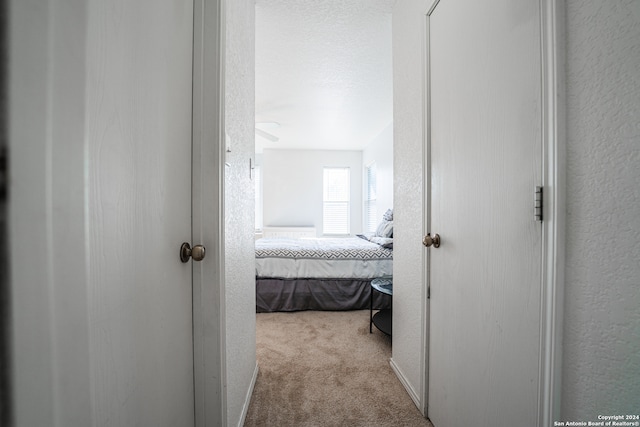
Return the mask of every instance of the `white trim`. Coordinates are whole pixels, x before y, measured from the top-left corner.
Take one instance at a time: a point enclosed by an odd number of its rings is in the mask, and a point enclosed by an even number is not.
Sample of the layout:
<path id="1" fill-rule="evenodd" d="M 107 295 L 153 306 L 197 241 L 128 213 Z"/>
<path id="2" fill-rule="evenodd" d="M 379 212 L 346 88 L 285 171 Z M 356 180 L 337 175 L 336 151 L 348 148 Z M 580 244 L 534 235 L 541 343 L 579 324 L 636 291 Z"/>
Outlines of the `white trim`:
<path id="1" fill-rule="evenodd" d="M 431 15 L 435 8 L 439 3 L 440 0 L 433 0 L 431 5 L 428 9 L 425 15 L 427 16 L 427 17 Z M 427 46 L 428 48 L 428 43 Z"/>
<path id="2" fill-rule="evenodd" d="M 227 425 L 226 386 L 226 364 L 224 274 L 224 185 L 225 161 L 224 106 L 225 0 L 194 0 L 193 83 L 193 138 L 192 159 L 193 169 L 192 192 L 193 196 L 192 219 L 192 242 L 202 242 L 208 249 L 208 257 L 202 262 L 193 264 L 193 320 L 195 425 L 199 427 Z"/>
<path id="3" fill-rule="evenodd" d="M 256 363 L 253 375 L 252 376 L 242 409 L 240 419 L 238 423 L 238 427 L 242 427 L 244 425 L 249 408 L 251 400 L 252 395 L 254 390 L 258 375 L 259 371 L 259 367 L 257 363 Z"/>
<path id="4" fill-rule="evenodd" d="M 540 14 L 542 75 L 543 181 L 545 198 L 542 245 L 542 269 L 540 371 L 538 410 L 538 424 L 544 427 L 552 426 L 554 421 L 560 419 L 562 341 L 564 280 L 565 228 L 565 167 L 566 161 L 564 67 L 564 18 L 565 6 L 563 0 L 540 0 Z M 430 158 L 430 84 L 428 60 L 429 45 L 428 41 L 429 17 L 440 1 L 434 0 L 426 13 L 423 38 L 423 51 L 426 55 L 423 59 L 424 110 L 425 114 L 423 125 L 426 150 L 423 158 L 426 177 L 423 181 L 425 198 L 424 231 L 430 231 Z M 428 327 L 429 302 L 425 295 L 423 318 L 423 356 L 423 404 L 418 406 L 428 418 L 428 356 L 429 352 Z M 425 288 L 430 284 L 427 271 L 429 264 L 429 253 L 423 270 Z"/>
<path id="5" fill-rule="evenodd" d="M 564 21 L 565 3 L 560 0 L 541 0 L 542 91 L 543 133 L 543 180 L 545 203 L 543 215 L 543 253 L 541 323 L 541 353 L 539 419 L 539 424 L 544 427 L 552 426 L 554 421 L 560 420 L 562 342 L 565 251 L 565 165 L 566 165 L 564 60 Z"/>
<path id="6" fill-rule="evenodd" d="M 377 201 L 377 163 L 375 159 L 363 165 L 362 190 L 362 228 L 363 232 L 376 232 L 375 228 L 379 221 Z M 369 179 L 371 175 L 369 172 L 375 165 L 375 174 L 374 176 L 376 189 L 375 187 L 376 199 L 370 199 L 369 196 L 370 183 Z M 375 210 L 373 229 L 369 229 L 369 218 L 371 202 L 375 202 L 376 212 Z"/>
<path id="7" fill-rule="evenodd" d="M 441 0 L 433 0 L 424 17 L 422 29 L 422 46 L 423 92 L 423 110 L 424 114 L 423 125 L 423 170 L 427 179 L 423 178 L 424 209 L 423 216 L 423 235 L 429 234 L 431 227 L 430 209 L 431 203 L 431 165 L 430 161 L 431 143 L 430 110 L 431 112 L 430 95 L 431 90 L 430 83 L 430 53 L 428 39 L 430 29 L 429 24 L 429 17 Z M 426 251 L 422 270 L 424 287 L 427 291 L 423 293 L 422 326 L 423 330 L 421 334 L 422 344 L 421 348 L 423 352 L 422 356 L 421 377 L 422 400 L 418 407 L 426 418 L 428 417 L 429 387 L 429 330 L 430 326 L 429 319 L 430 307 L 428 298 L 430 283 L 430 277 L 428 273 L 428 268 L 430 264 L 430 251 Z"/>
<path id="8" fill-rule="evenodd" d="M 419 394 L 411 387 L 410 383 L 406 378 L 406 377 L 402 371 L 392 358 L 391 358 L 389 362 L 392 369 L 403 386 L 417 407 L 420 408 L 420 401 Z"/>

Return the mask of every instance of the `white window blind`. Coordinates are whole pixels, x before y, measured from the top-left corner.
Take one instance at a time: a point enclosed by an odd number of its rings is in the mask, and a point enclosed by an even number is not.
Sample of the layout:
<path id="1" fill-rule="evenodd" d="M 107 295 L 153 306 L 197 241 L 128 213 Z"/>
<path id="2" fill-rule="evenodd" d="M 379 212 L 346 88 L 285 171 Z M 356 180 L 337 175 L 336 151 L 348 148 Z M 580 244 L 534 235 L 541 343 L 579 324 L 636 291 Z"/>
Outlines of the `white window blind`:
<path id="1" fill-rule="evenodd" d="M 365 167 L 365 185 L 364 216 L 365 231 L 370 232 L 375 232 L 377 225 L 377 189 L 376 178 L 377 172 L 376 163 L 374 162 Z"/>
<path id="2" fill-rule="evenodd" d="M 255 230 L 261 230 L 263 221 L 262 216 L 262 197 L 261 170 L 260 166 L 255 166 L 254 173 L 255 195 Z"/>
<path id="3" fill-rule="evenodd" d="M 350 168 L 333 168 L 325 167 L 323 173 L 323 234 L 349 234 L 350 202 Z"/>

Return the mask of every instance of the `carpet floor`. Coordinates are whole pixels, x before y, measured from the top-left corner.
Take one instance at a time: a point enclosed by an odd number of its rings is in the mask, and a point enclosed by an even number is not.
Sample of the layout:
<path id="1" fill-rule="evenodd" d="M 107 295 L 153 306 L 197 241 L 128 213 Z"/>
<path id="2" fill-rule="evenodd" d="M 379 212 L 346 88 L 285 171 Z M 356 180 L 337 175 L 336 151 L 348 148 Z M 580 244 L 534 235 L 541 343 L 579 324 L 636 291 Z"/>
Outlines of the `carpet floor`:
<path id="1" fill-rule="evenodd" d="M 373 327 L 373 333 L 369 334 L 369 310 L 342 312 L 328 312 L 308 311 L 289 313 L 257 313 L 257 354 L 259 373 L 244 426 L 433 426 L 420 413 L 389 365 L 391 354 L 391 339 Z"/>

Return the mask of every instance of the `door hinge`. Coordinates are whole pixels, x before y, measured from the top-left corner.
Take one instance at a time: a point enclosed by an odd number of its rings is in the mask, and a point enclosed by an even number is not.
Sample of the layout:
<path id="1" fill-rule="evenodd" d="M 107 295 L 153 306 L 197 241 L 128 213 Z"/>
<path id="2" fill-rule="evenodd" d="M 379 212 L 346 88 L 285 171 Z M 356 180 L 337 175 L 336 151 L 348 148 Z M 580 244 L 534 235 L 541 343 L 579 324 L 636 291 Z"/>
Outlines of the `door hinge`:
<path id="1" fill-rule="evenodd" d="M 8 188 L 8 155 L 6 147 L 1 147 L 0 150 L 0 201 L 4 202 L 7 198 Z"/>
<path id="2" fill-rule="evenodd" d="M 534 192 L 534 220 L 536 221 L 543 222 L 543 186 L 536 186 Z"/>
<path id="3" fill-rule="evenodd" d="M 430 286 L 428 286 L 427 289 L 427 299 L 430 299 Z"/>

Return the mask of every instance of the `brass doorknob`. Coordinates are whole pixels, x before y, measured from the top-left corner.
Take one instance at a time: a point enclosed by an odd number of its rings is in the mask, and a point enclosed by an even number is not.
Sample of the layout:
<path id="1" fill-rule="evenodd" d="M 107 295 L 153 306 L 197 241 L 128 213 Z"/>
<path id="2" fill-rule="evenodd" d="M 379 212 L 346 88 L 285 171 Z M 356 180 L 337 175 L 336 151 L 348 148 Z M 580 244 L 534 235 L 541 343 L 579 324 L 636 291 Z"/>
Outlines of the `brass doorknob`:
<path id="1" fill-rule="evenodd" d="M 434 248 L 438 248 L 440 245 L 440 237 L 437 233 L 432 237 L 429 232 L 423 239 L 423 244 L 425 247 L 429 247 L 433 246 Z"/>
<path id="2" fill-rule="evenodd" d="M 199 245 L 195 245 L 192 249 L 189 244 L 190 243 L 185 242 L 181 245 L 180 252 L 180 260 L 185 264 L 191 257 L 195 261 L 200 261 L 204 259 L 206 252 L 205 246 Z"/>

